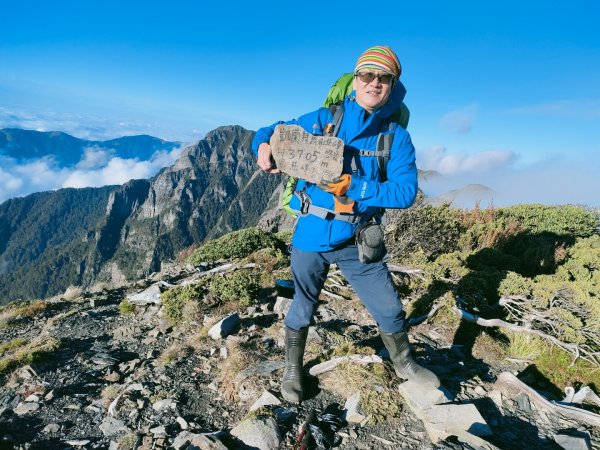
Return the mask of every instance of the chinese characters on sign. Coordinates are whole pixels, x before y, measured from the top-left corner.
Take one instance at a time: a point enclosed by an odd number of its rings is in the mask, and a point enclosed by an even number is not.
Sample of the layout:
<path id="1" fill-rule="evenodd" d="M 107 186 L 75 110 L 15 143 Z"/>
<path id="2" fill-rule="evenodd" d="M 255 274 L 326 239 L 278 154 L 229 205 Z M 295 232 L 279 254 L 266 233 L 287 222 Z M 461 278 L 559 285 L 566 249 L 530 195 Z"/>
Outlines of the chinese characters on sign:
<path id="1" fill-rule="evenodd" d="M 311 135 L 297 125 L 278 125 L 270 141 L 272 154 L 278 169 L 287 174 L 314 183 L 318 183 L 323 179 L 333 179 L 339 176 L 342 172 L 344 144 L 342 140 L 336 137 Z"/>

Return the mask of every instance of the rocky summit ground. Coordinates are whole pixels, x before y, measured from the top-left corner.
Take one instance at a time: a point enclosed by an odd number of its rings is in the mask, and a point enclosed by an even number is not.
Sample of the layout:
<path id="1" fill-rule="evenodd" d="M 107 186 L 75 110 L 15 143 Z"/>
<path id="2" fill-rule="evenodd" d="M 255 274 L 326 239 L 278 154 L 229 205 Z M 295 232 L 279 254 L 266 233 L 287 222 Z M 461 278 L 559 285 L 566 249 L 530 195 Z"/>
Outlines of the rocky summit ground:
<path id="1" fill-rule="evenodd" d="M 524 361 L 490 361 L 461 345 L 453 345 L 442 330 L 426 323 L 410 329 L 417 359 L 440 376 L 448 400 L 442 402 L 446 417 L 435 419 L 414 409 L 421 393 L 411 399 L 400 393 L 400 382 L 393 374 L 374 323 L 356 299 L 323 298 L 308 340 L 306 357 L 307 399 L 300 405 L 289 405 L 280 398 L 278 383 L 284 363 L 282 319 L 286 302 L 273 291 L 262 293 L 259 305 L 238 309 L 232 330 L 208 328 L 233 312 L 207 306 L 199 316 L 182 327 L 165 322 L 158 297 L 138 297 L 137 305 L 126 312 L 119 306 L 128 294 L 189 281 L 198 274 L 181 272 L 177 276 L 147 279 L 128 288 L 52 299 L 38 313 L 15 318 L 0 328 L 0 342 L 58 342 L 40 359 L 7 372 L 0 391 L 0 449 L 145 449 L 293 448 L 300 426 L 313 411 L 317 415 L 312 423 L 326 434 L 321 448 L 358 449 L 469 449 L 480 448 L 521 449 L 600 448 L 600 431 L 588 423 L 544 410 L 527 393 L 507 389 L 497 384 L 499 373 L 510 372 L 545 395 L 543 382 L 524 370 Z M 308 376 L 308 371 L 337 358 L 344 358 L 339 365 L 316 376 Z M 448 435 L 444 430 L 467 430 L 467 434 Z M 308 439 L 308 448 L 317 448 L 317 441 Z M 371 358 L 371 364 L 361 365 L 360 358 Z M 466 417 L 475 411 L 480 417 Z"/>

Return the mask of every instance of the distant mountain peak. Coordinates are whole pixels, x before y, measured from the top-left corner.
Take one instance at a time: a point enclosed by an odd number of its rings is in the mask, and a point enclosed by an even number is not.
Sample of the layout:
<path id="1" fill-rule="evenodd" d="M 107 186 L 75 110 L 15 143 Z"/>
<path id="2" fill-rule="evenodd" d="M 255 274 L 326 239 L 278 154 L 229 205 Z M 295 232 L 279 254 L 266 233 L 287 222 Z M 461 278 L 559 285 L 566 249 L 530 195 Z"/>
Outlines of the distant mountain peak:
<path id="1" fill-rule="evenodd" d="M 156 151 L 169 151 L 181 145 L 179 142 L 171 142 L 148 135 L 126 136 L 104 141 L 96 141 L 81 139 L 60 131 L 51 131 L 45 132 L 15 128 L 0 129 L 0 154 L 4 155 L 19 161 L 28 161 L 50 156 L 55 160 L 60 167 L 71 167 L 76 165 L 84 156 L 86 149 L 90 148 L 110 150 L 114 155 L 125 159 L 134 158 L 142 160 L 149 160 Z"/>

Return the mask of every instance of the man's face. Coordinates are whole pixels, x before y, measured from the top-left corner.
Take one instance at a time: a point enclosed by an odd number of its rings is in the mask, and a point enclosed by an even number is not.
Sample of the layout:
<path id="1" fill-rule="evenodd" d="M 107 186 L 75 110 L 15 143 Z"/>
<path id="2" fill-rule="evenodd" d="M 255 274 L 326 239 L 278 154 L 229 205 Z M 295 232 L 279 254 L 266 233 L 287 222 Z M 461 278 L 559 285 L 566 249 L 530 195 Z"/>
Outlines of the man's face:
<path id="1" fill-rule="evenodd" d="M 365 69 L 360 71 L 354 78 L 353 83 L 353 87 L 356 92 L 356 100 L 360 106 L 370 113 L 377 108 L 383 105 L 387 101 L 391 91 L 393 77 L 388 73 L 381 71 L 369 69 Z"/>

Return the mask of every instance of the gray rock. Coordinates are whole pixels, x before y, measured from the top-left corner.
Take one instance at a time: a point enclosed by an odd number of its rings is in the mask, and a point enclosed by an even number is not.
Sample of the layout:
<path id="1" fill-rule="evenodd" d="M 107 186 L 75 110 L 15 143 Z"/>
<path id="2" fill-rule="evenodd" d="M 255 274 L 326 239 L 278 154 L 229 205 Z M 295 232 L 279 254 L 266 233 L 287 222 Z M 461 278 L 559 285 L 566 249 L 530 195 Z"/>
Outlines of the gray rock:
<path id="1" fill-rule="evenodd" d="M 554 435 L 554 439 L 556 443 L 566 450 L 591 450 L 592 448 L 589 436 L 587 433 L 578 433 L 578 436 L 559 433 Z"/>
<path id="2" fill-rule="evenodd" d="M 85 446 L 91 442 L 90 440 L 67 440 L 69 441 L 64 441 L 68 444 L 75 447 L 81 447 Z"/>
<path id="3" fill-rule="evenodd" d="M 121 326 L 114 329 L 112 333 L 114 340 L 121 342 L 132 342 L 136 341 L 138 336 L 142 335 L 142 329 L 134 324 L 127 324 Z"/>
<path id="4" fill-rule="evenodd" d="M 239 372 L 236 376 L 236 381 L 242 381 L 251 376 L 266 376 L 279 369 L 282 369 L 285 365 L 285 361 L 274 361 L 266 360 Z"/>
<path id="5" fill-rule="evenodd" d="M 367 417 L 361 409 L 360 404 L 360 392 L 357 392 L 347 398 L 345 405 L 345 409 L 344 418 L 348 423 L 362 423 Z"/>
<path id="6" fill-rule="evenodd" d="M 281 443 L 281 438 L 278 426 L 274 418 L 269 417 L 265 418 L 250 418 L 244 420 L 231 430 L 230 434 L 236 437 L 246 445 L 261 450 L 274 450 L 278 449 Z"/>
<path id="7" fill-rule="evenodd" d="M 121 431 L 125 431 L 128 430 L 123 421 L 116 419 L 112 417 L 106 417 L 102 422 L 100 426 L 100 430 L 101 430 L 105 437 L 110 437 L 115 435 Z"/>
<path id="8" fill-rule="evenodd" d="M 102 352 L 100 352 L 92 357 L 91 360 L 96 364 L 100 366 L 104 366 L 106 367 L 111 366 L 117 363 L 118 361 L 119 360 L 106 353 Z"/>
<path id="9" fill-rule="evenodd" d="M 24 380 L 29 380 L 38 377 L 38 375 L 36 371 L 29 365 L 25 365 L 19 369 L 17 373 L 20 378 Z"/>
<path id="10" fill-rule="evenodd" d="M 236 326 L 238 326 L 241 322 L 239 314 L 233 313 L 223 319 L 217 323 L 209 330 L 208 335 L 214 340 L 218 340 L 224 338 L 230 334 Z"/>
<path id="11" fill-rule="evenodd" d="M 206 435 L 196 434 L 186 431 L 182 431 L 175 439 L 172 444 L 172 447 L 176 450 L 219 450 L 228 450 L 215 435 Z"/>
<path id="12" fill-rule="evenodd" d="M 165 282 L 159 282 L 152 285 L 146 289 L 138 293 L 128 294 L 127 299 L 132 303 L 139 305 L 153 304 L 160 305 L 161 303 L 160 296 L 163 291 L 168 288 L 173 286 Z"/>
<path id="13" fill-rule="evenodd" d="M 126 392 L 135 391 L 141 391 L 145 388 L 144 387 L 141 383 L 136 383 L 129 385 L 125 390 Z"/>
<path id="14" fill-rule="evenodd" d="M 332 309 L 324 307 L 319 307 L 317 313 L 321 322 L 327 322 L 335 320 L 339 318 L 339 315 L 335 313 Z"/>
<path id="15" fill-rule="evenodd" d="M 238 387 L 237 393 L 241 401 L 244 402 L 250 401 L 252 399 L 257 397 L 259 393 L 258 389 L 253 385 L 243 383 Z"/>
<path id="16" fill-rule="evenodd" d="M 521 393 L 515 397 L 515 401 L 517 405 L 520 410 L 526 412 L 530 412 L 531 410 L 531 406 L 529 398 L 527 394 L 523 392 Z"/>
<path id="17" fill-rule="evenodd" d="M 39 403 L 33 402 L 27 402 L 23 403 L 23 402 L 18 404 L 16 408 L 14 409 L 14 413 L 20 416 L 23 415 L 29 414 L 29 413 L 37 411 L 40 407 Z"/>
<path id="18" fill-rule="evenodd" d="M 145 311 L 142 316 L 141 319 L 145 321 L 148 321 L 154 317 L 159 313 L 160 309 L 158 306 L 149 306 Z"/>
<path id="19" fill-rule="evenodd" d="M 285 317 L 291 305 L 292 301 L 293 300 L 285 297 L 278 296 L 275 303 L 273 311 L 281 318 Z"/>
<path id="20" fill-rule="evenodd" d="M 163 437 L 163 438 L 167 436 L 166 429 L 167 428 L 163 425 L 160 426 L 152 428 L 149 430 L 154 436 L 158 438 Z"/>
<path id="21" fill-rule="evenodd" d="M 423 410 L 430 408 L 434 405 L 448 402 L 452 399 L 451 395 L 442 385 L 437 389 L 426 388 L 412 381 L 407 381 L 399 385 L 399 390 L 402 395 L 413 412 L 417 413 Z"/>
<path id="22" fill-rule="evenodd" d="M 170 399 L 163 399 L 156 402 L 152 405 L 152 408 L 157 411 L 163 411 L 169 409 L 176 409 L 177 405 L 177 402 L 173 399 L 168 398 Z"/>
<path id="23" fill-rule="evenodd" d="M 84 408 L 84 412 L 88 413 L 88 414 L 92 415 L 100 413 L 101 409 L 98 407 L 93 405 L 89 405 Z"/>
<path id="24" fill-rule="evenodd" d="M 492 434 L 491 430 L 477 409 L 474 404 L 453 404 L 451 405 L 435 405 L 430 408 L 423 411 L 422 418 L 425 427 L 432 441 L 437 442 L 451 435 L 459 435 L 462 431 L 478 436 L 484 436 Z"/>
<path id="25" fill-rule="evenodd" d="M 132 372 L 139 363 L 141 362 L 139 358 L 135 358 L 135 359 L 125 362 L 119 364 L 119 369 L 121 373 L 125 373 Z"/>
<path id="26" fill-rule="evenodd" d="M 45 433 L 58 433 L 60 430 L 61 429 L 60 425 L 55 423 L 51 423 L 51 424 L 46 425 L 42 431 Z"/>
<path id="27" fill-rule="evenodd" d="M 435 389 L 422 387 L 416 383 L 408 381 L 399 385 L 399 390 L 409 407 L 423 423 L 431 440 L 436 443 L 451 435 L 457 435 L 466 442 L 477 443 L 482 440 L 476 436 L 491 434 L 491 430 L 476 408 L 473 404 L 443 404 L 451 400 L 450 394 L 442 387 Z"/>
<path id="28" fill-rule="evenodd" d="M 479 385 L 474 388 L 474 392 L 478 397 L 482 397 L 486 395 L 487 391 L 481 386 L 480 387 Z"/>
<path id="29" fill-rule="evenodd" d="M 23 401 L 28 402 L 39 402 L 40 400 L 39 396 L 34 394 L 31 394 Z"/>
<path id="30" fill-rule="evenodd" d="M 489 392 L 488 397 L 494 402 L 496 406 L 500 409 L 503 407 L 503 397 L 501 392 L 497 390 L 491 390 L 493 391 Z"/>
<path id="31" fill-rule="evenodd" d="M 183 418 L 179 416 L 176 418 L 176 422 L 178 423 L 182 430 L 186 430 L 188 427 L 189 426 L 186 420 Z"/>
<path id="32" fill-rule="evenodd" d="M 281 405 L 281 401 L 271 393 L 265 390 L 262 394 L 260 398 L 256 400 L 256 402 L 250 407 L 249 411 L 254 411 L 264 406 L 275 405 Z"/>

